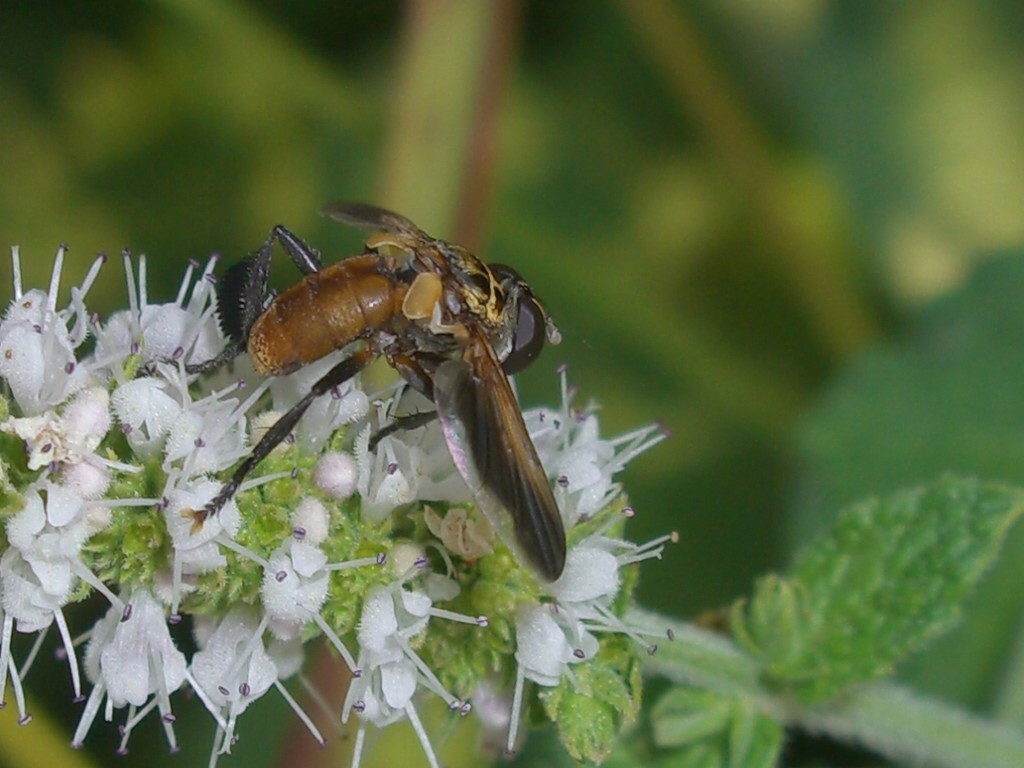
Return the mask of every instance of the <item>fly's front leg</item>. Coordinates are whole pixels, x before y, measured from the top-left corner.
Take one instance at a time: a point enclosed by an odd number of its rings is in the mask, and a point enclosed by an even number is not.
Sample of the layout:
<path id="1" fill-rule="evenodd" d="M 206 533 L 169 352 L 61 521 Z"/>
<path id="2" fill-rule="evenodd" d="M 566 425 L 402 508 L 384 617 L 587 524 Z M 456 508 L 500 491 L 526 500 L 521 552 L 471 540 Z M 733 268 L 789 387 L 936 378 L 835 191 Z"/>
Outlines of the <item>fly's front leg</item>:
<path id="1" fill-rule="evenodd" d="M 389 362 L 406 382 L 415 390 L 433 402 L 434 398 L 433 379 L 414 357 L 408 355 L 400 354 L 392 356 Z M 399 431 L 411 430 L 428 424 L 437 418 L 437 411 L 426 411 L 397 417 L 393 422 L 383 427 L 372 436 L 369 442 L 369 450 L 373 451 L 382 439 Z"/>
<path id="2" fill-rule="evenodd" d="M 316 398 L 329 392 L 354 376 L 379 354 L 374 346 L 367 345 L 332 368 L 312 386 L 311 390 L 289 410 L 279 418 L 263 436 L 243 462 L 237 468 L 215 497 L 202 509 L 189 511 L 189 515 L 193 518 L 193 530 L 199 529 L 208 518 L 217 513 L 235 493 L 247 475 L 278 445 L 290 434 L 302 416 Z"/>
<path id="3" fill-rule="evenodd" d="M 378 430 L 371 438 L 368 444 L 368 448 L 372 453 L 382 439 L 400 431 L 408 431 L 425 426 L 437 418 L 437 411 L 426 411 L 417 413 L 399 416 L 392 422 Z"/>

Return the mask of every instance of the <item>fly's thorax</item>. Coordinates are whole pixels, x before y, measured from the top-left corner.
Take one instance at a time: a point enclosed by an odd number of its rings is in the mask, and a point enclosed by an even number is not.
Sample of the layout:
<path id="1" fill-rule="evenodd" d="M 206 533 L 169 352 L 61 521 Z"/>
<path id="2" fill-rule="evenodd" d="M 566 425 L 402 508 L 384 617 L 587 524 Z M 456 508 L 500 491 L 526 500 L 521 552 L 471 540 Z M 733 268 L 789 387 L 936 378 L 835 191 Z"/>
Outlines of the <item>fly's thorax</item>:
<path id="1" fill-rule="evenodd" d="M 446 256 L 450 266 L 452 295 L 448 302 L 461 304 L 461 310 L 471 316 L 474 321 L 490 329 L 495 328 L 505 322 L 504 314 L 505 293 L 499 281 L 488 267 L 468 251 L 460 247 L 446 244 Z"/>

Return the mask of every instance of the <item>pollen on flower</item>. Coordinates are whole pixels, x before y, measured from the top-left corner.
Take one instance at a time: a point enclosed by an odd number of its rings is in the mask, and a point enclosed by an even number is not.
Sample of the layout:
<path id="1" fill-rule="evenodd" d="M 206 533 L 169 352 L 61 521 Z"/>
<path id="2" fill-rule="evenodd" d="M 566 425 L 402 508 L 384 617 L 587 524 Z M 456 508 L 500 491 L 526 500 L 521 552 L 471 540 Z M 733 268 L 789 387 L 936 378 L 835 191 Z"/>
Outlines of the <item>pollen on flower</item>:
<path id="1" fill-rule="evenodd" d="M 496 537 L 493 527 L 483 515 L 471 516 L 469 511 L 463 507 L 452 507 L 442 518 L 430 505 L 424 505 L 424 521 L 432 534 L 441 540 L 447 550 L 465 560 L 473 561 L 493 551 Z"/>
<path id="2" fill-rule="evenodd" d="M 209 764 L 214 767 L 238 737 L 238 722 L 254 701 L 274 690 L 318 743 L 325 738 L 289 690 L 296 680 L 327 713 L 357 722 L 353 766 L 359 766 L 369 727 L 382 728 L 400 720 L 411 724 L 430 766 L 438 766 L 432 735 L 419 714 L 424 699 L 438 699 L 456 715 L 468 714 L 475 695 L 478 711 L 511 751 L 519 737 L 521 715 L 536 687 L 552 691 L 601 661 L 607 638 L 620 635 L 627 654 L 652 650 L 646 633 L 620 618 L 633 582 L 623 570 L 661 554 L 666 536 L 639 546 L 620 537 L 621 486 L 616 476 L 630 460 L 664 437 L 654 426 L 609 439 L 601 436 L 594 408 L 575 409 L 563 370 L 561 405 L 523 413 L 572 542 L 561 578 L 546 584 L 512 554 L 478 508 L 439 422 L 427 419 L 406 430 L 399 414 L 427 412 L 431 404 L 393 384 L 367 393 L 359 376 L 314 399 L 304 417 L 288 427 L 292 445 L 269 454 L 224 501 L 223 485 L 262 437 L 348 350 L 341 350 L 290 375 L 260 379 L 240 355 L 237 369 L 209 371 L 203 364 L 233 351 L 218 325 L 213 271 L 216 261 L 190 262 L 172 300 L 160 302 L 150 295 L 145 257 L 122 256 L 128 306 L 104 319 L 90 312 L 85 302 L 107 259 L 97 256 L 81 285 L 61 289 L 65 249 L 59 249 L 47 290 L 22 286 L 19 251 L 13 249 L 14 299 L 0 318 L 0 373 L 9 396 L 0 406 L 0 481 L 7 504 L 0 555 L 0 696 L 10 685 L 21 721 L 28 721 L 25 691 L 45 633 L 54 626 L 67 666 L 68 696 L 85 701 L 71 743 L 79 747 L 101 720 L 119 722 L 122 752 L 145 717 L 158 717 L 171 751 L 179 745 L 174 723 L 178 692 L 188 688 L 210 715 L 213 743 Z M 352 671 L 353 681 L 343 701 L 325 701 L 301 669 L 312 642 L 327 643 Z M 172 627 L 188 616 L 198 651 L 179 649 Z M 90 626 L 71 628 L 66 607 L 74 600 L 76 617 L 95 609 Z M 13 633 L 37 636 L 24 657 Z"/>

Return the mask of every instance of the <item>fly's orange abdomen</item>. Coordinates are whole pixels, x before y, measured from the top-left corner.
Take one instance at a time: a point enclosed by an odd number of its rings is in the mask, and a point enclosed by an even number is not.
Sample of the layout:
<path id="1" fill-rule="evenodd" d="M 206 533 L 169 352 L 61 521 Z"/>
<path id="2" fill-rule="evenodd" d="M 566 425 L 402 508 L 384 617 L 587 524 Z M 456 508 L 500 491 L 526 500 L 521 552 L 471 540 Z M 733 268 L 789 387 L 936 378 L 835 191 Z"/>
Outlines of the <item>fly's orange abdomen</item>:
<path id="1" fill-rule="evenodd" d="M 362 256 L 347 259 L 308 275 L 300 282 L 279 294 L 252 326 L 248 340 L 248 352 L 256 371 L 264 375 L 281 375 L 295 370 L 386 326 L 400 309 L 406 288 L 379 271 L 380 261 L 376 256 Z"/>

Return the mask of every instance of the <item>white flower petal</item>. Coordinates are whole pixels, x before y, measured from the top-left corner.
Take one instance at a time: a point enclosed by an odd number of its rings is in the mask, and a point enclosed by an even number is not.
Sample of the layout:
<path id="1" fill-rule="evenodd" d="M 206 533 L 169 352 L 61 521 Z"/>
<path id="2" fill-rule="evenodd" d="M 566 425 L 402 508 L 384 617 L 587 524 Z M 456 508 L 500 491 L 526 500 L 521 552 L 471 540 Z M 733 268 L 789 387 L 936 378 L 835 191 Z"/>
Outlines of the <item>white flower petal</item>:
<path id="1" fill-rule="evenodd" d="M 573 603 L 613 597 L 618 591 L 620 585 L 619 564 L 614 555 L 602 549 L 581 544 L 571 549 L 566 559 L 565 569 L 559 579 L 548 587 L 548 592 L 562 602 Z"/>
<path id="2" fill-rule="evenodd" d="M 545 607 L 538 605 L 532 605 L 521 609 L 516 621 L 516 647 L 515 658 L 524 670 L 527 677 L 542 685 L 549 686 L 557 685 L 572 654 L 564 632 L 555 621 Z"/>
<path id="3" fill-rule="evenodd" d="M 147 362 L 171 360 L 179 349 L 183 349 L 185 342 L 185 333 L 189 320 L 189 314 L 182 308 L 174 304 L 162 304 L 143 307 L 141 314 L 141 326 L 143 334 L 143 342 L 141 352 L 142 359 Z"/>
<path id="4" fill-rule="evenodd" d="M 383 665 L 380 669 L 381 681 L 381 689 L 384 699 L 392 709 L 404 709 L 411 699 L 417 687 L 417 679 L 416 668 L 411 662 L 403 661 Z"/>
<path id="5" fill-rule="evenodd" d="M 432 599 L 427 595 L 421 592 L 401 590 L 400 597 L 403 608 L 410 614 L 415 617 L 420 618 L 427 616 L 432 606 Z"/>
<path id="6" fill-rule="evenodd" d="M 319 500 L 311 497 L 305 497 L 297 506 L 292 515 L 291 522 L 294 529 L 303 532 L 304 540 L 313 545 L 318 545 L 325 541 L 329 533 L 330 517 L 328 510 Z"/>
<path id="7" fill-rule="evenodd" d="M 55 483 L 47 483 L 47 521 L 51 526 L 62 527 L 73 521 L 78 515 L 82 508 L 83 499 L 70 489 Z"/>
<path id="8" fill-rule="evenodd" d="M 393 600 L 390 594 L 382 589 L 369 593 L 364 602 L 361 618 L 357 630 L 357 639 L 360 647 L 372 651 L 382 651 L 391 637 L 397 632 L 398 623 Z"/>
<path id="9" fill-rule="evenodd" d="M 9 520 L 6 527 L 9 543 L 20 550 L 29 550 L 34 543 L 35 538 L 43 529 L 46 524 L 46 514 L 43 502 L 39 494 L 34 488 L 24 494 L 25 506 Z"/>
<path id="10" fill-rule="evenodd" d="M 274 551 L 269 560 L 270 568 L 265 570 L 261 591 L 262 603 L 267 614 L 272 620 L 302 624 L 313 619 L 326 599 L 328 587 L 328 573 L 315 568 L 307 577 L 295 570 L 292 556 L 297 549 L 300 553 L 300 559 L 306 558 L 307 563 L 317 560 L 323 565 L 327 558 L 316 549 L 298 542 L 286 542 L 285 546 Z M 319 558 L 305 551 L 310 549 L 320 554 Z M 314 579 L 308 577 L 317 574 Z"/>
<path id="11" fill-rule="evenodd" d="M 7 383 L 14 399 L 25 414 L 31 415 L 39 412 L 41 405 L 41 391 L 44 383 L 47 366 L 43 348 L 43 337 L 30 326 L 17 325 L 6 330 L 0 343 L 0 375 Z"/>
<path id="12" fill-rule="evenodd" d="M 307 578 L 320 571 L 327 563 L 327 555 L 317 547 L 305 542 L 294 541 L 291 545 L 291 558 L 293 567 L 298 575 Z"/>

